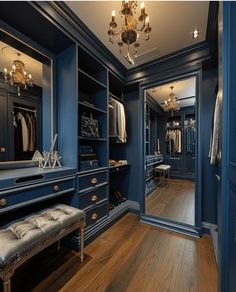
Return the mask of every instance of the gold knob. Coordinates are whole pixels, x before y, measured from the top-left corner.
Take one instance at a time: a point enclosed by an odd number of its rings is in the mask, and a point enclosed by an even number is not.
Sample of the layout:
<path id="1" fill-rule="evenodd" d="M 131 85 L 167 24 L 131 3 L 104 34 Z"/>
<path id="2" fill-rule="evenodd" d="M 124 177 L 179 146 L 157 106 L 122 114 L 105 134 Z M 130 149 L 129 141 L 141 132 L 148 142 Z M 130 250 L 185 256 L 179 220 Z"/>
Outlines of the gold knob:
<path id="1" fill-rule="evenodd" d="M 98 198 L 97 195 L 92 195 L 91 198 L 92 203 L 93 202 L 97 201 Z"/>
<path id="2" fill-rule="evenodd" d="M 58 192 L 59 190 L 59 186 L 57 185 L 56 184 L 53 188 L 55 192 Z"/>
<path id="3" fill-rule="evenodd" d="M 1 147 L 0 150 L 1 153 L 5 153 L 6 152 L 6 148 L 5 147 Z"/>
<path id="4" fill-rule="evenodd" d="M 96 220 L 98 216 L 97 213 L 93 213 L 91 217 L 92 220 Z"/>
<path id="5" fill-rule="evenodd" d="M 90 182 L 93 184 L 96 184 L 97 182 L 97 178 L 92 178 Z"/>
<path id="6" fill-rule="evenodd" d="M 7 200 L 5 198 L 1 198 L 3 199 L 0 199 L 0 205 L 1 207 L 5 207 L 7 204 Z"/>

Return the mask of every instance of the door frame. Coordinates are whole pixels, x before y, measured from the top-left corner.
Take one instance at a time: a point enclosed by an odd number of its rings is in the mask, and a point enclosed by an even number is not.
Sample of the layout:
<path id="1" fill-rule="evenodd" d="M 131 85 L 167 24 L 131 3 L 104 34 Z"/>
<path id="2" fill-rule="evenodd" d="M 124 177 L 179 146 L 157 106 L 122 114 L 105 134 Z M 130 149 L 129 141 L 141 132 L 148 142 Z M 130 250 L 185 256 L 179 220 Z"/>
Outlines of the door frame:
<path id="1" fill-rule="evenodd" d="M 184 72 L 183 71 L 167 73 L 164 79 L 163 75 L 162 76 L 149 78 L 140 83 L 140 104 L 139 106 L 141 111 L 142 123 L 142 135 L 141 139 L 142 149 L 142 162 L 141 177 L 143 182 L 142 185 L 142 196 L 140 199 L 140 218 L 141 222 L 146 223 L 160 227 L 168 230 L 177 232 L 195 237 L 200 237 L 202 233 L 202 217 L 201 219 L 202 211 L 201 205 L 202 201 L 202 181 L 201 177 L 202 173 L 202 125 L 201 121 L 202 109 L 202 69 L 200 64 L 194 68 Z M 195 224 L 193 225 L 188 224 L 181 222 L 174 221 L 169 219 L 157 216 L 151 215 L 145 213 L 145 162 L 146 158 L 145 147 L 145 130 L 144 126 L 145 120 L 145 112 L 144 108 L 145 98 L 145 90 L 154 87 L 177 80 L 187 78 L 196 76 L 196 100 L 197 104 L 196 109 L 197 141 L 196 146 L 195 173 Z"/>

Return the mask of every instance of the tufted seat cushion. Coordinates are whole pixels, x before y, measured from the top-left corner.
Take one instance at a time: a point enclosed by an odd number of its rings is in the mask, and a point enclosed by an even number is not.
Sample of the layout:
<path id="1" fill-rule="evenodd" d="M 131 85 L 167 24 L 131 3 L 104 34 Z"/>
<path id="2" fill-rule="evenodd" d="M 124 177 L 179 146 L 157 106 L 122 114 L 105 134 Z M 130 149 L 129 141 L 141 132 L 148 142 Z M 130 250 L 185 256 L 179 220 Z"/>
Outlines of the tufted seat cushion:
<path id="1" fill-rule="evenodd" d="M 171 167 L 170 165 L 166 165 L 162 164 L 160 165 L 156 167 L 155 166 L 155 170 L 166 171 L 172 168 Z"/>
<path id="2" fill-rule="evenodd" d="M 44 210 L 39 213 L 31 215 L 23 220 L 10 225 L 5 229 L 0 230 L 0 267 L 1 269 L 12 262 L 14 262 L 26 255 L 33 249 L 42 244 L 48 239 L 52 238 L 52 237 L 61 233 L 66 229 L 78 222 L 78 223 L 84 220 L 85 214 L 83 211 L 67 205 L 60 204 L 53 207 L 49 209 Z"/>

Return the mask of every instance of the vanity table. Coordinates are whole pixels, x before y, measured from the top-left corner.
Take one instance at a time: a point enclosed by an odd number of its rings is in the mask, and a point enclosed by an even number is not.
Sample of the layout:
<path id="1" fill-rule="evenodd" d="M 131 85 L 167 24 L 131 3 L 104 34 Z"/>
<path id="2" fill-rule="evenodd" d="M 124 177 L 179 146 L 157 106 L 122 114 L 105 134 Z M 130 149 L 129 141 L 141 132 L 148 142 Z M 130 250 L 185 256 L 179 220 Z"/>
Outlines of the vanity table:
<path id="1" fill-rule="evenodd" d="M 63 202 L 76 206 L 75 192 L 76 190 L 76 183 L 75 179 L 76 175 L 76 169 L 66 167 L 51 169 L 44 169 L 36 167 L 29 168 L 10 170 L 0 171 L 0 213 L 1 217 L 0 228 L 7 224 L 24 216 L 38 210 L 42 206 L 45 204 L 49 205 L 61 202 Z"/>

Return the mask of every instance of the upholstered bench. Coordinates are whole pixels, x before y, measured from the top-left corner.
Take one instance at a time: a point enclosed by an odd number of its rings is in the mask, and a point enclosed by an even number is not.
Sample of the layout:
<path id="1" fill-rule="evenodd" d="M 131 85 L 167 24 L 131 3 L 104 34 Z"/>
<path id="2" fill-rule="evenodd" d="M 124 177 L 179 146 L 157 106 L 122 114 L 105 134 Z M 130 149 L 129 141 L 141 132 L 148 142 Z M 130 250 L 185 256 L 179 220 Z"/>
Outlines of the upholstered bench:
<path id="1" fill-rule="evenodd" d="M 83 211 L 67 205 L 60 204 L 44 210 L 39 213 L 33 214 L 23 220 L 14 223 L 8 226 L 7 228 L 0 230 L 0 276 L 3 281 L 4 292 L 9 292 L 11 289 L 11 278 L 15 270 L 26 261 L 50 245 L 58 241 L 65 236 L 75 230 L 80 229 L 81 237 L 80 245 L 81 249 L 80 258 L 82 263 L 84 257 L 83 253 L 84 241 L 85 214 Z"/>
<path id="2" fill-rule="evenodd" d="M 167 183 L 166 177 L 167 175 L 168 179 L 170 178 L 170 174 L 171 166 L 169 165 L 162 164 L 156 167 L 155 168 L 155 177 L 157 180 L 158 176 L 157 178 L 157 173 L 159 173 L 159 184 L 161 185 L 163 183 Z"/>

